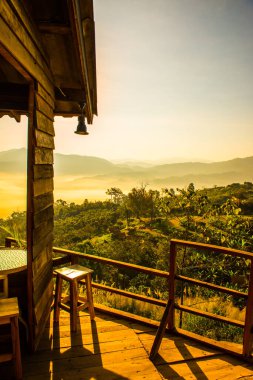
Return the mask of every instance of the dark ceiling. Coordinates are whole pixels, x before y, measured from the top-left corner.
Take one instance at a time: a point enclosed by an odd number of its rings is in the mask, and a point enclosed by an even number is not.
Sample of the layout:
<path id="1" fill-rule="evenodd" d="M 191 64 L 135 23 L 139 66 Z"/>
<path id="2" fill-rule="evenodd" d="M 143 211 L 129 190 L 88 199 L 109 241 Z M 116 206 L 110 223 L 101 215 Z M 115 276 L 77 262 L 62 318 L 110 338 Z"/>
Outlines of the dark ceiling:
<path id="1" fill-rule="evenodd" d="M 48 63 L 52 74 L 55 90 L 55 97 L 56 99 L 54 115 L 70 116 L 81 114 L 80 103 L 86 102 L 86 116 L 89 123 L 92 123 L 93 115 L 97 113 L 96 70 L 95 47 L 95 33 L 93 13 L 93 0 L 24 0 L 23 3 L 33 22 L 38 35 L 44 48 L 44 56 Z M 20 114 L 25 113 L 27 109 L 22 109 L 27 103 L 27 98 L 21 101 L 22 95 L 27 96 L 27 85 L 21 75 L 6 61 L 0 55 L 0 78 L 1 86 L 4 91 L 0 90 L 0 106 L 1 110 L 5 109 L 9 106 Z M 10 104 L 13 87 L 20 88 L 19 99 L 13 99 L 12 105 Z M 3 100 L 6 90 L 9 94 L 8 102 Z M 9 92 L 7 87 L 9 83 Z"/>

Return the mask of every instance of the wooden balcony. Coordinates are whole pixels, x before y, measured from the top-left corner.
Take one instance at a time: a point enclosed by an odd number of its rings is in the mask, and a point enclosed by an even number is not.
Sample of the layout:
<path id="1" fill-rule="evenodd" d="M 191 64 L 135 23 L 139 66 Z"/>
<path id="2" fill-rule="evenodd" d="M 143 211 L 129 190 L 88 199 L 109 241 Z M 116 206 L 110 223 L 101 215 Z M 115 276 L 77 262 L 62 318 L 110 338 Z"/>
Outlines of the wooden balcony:
<path id="1" fill-rule="evenodd" d="M 84 260 L 112 266 L 136 271 L 163 278 L 168 281 L 169 301 L 152 298 L 93 282 L 94 292 L 99 291 L 107 292 L 159 306 L 163 310 L 167 311 L 163 320 L 163 327 L 159 322 L 107 307 L 100 304 L 95 304 L 96 316 L 95 321 L 91 322 L 88 314 L 84 312 L 80 313 L 77 333 L 70 333 L 70 316 L 62 310 L 59 325 L 52 324 L 52 316 L 47 326 L 36 353 L 31 355 L 24 353 L 23 357 L 24 379 L 62 380 L 93 379 L 204 379 L 239 379 L 253 378 L 252 352 L 252 306 L 252 273 L 249 277 L 248 292 L 243 293 L 236 290 L 223 287 L 191 278 L 180 276 L 175 271 L 178 246 L 215 251 L 221 254 L 243 257 L 252 262 L 253 254 L 246 252 L 196 243 L 173 240 L 171 244 L 170 261 L 170 272 L 163 271 L 108 259 L 54 247 L 56 257 L 54 261 L 55 266 L 61 265 L 67 262 L 73 263 Z M 206 288 L 246 299 L 247 303 L 245 315 L 245 321 L 239 321 L 178 304 L 174 292 L 176 281 L 184 281 L 202 286 Z M 175 324 L 175 310 L 184 313 L 189 313 L 235 326 L 242 330 L 243 344 L 216 341 L 179 328 Z M 11 380 L 11 367 L 6 365 L 0 367 L 1 379 Z M 7 244 L 12 243 L 10 238 Z"/>
<path id="2" fill-rule="evenodd" d="M 205 379 L 247 379 L 253 377 L 253 366 L 219 350 L 180 336 L 166 334 L 161 344 L 159 353 L 153 362 L 149 359 L 149 355 L 157 329 L 147 325 L 102 313 L 97 312 L 95 321 L 91 322 L 88 314 L 80 311 L 79 323 L 77 333 L 70 333 L 69 313 L 62 311 L 59 326 L 54 326 L 52 316 L 46 328 L 37 352 L 31 355 L 24 353 L 22 358 L 23 366 L 24 380 L 79 380 L 98 379 L 102 380 L 123 379 Z M 0 367 L 1 379 L 12 380 L 12 364 L 6 364 Z"/>

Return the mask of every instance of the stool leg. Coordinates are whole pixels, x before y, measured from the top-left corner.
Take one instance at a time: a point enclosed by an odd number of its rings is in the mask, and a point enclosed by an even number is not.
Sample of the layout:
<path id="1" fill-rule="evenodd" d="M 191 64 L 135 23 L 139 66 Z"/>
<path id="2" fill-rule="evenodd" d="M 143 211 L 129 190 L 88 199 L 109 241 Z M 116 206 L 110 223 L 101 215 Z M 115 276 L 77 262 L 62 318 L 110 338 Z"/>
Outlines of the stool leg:
<path id="1" fill-rule="evenodd" d="M 76 332 L 77 330 L 77 317 L 78 295 L 78 287 L 77 282 L 78 281 L 74 280 L 70 282 L 70 314 L 71 330 L 72 332 Z"/>
<path id="2" fill-rule="evenodd" d="M 11 326 L 12 344 L 13 356 L 15 368 L 15 375 L 17 380 L 21 380 L 22 378 L 22 367 L 21 360 L 20 343 L 19 334 L 18 317 L 12 317 L 11 320 Z"/>
<path id="3" fill-rule="evenodd" d="M 93 301 L 92 291 L 91 280 L 91 276 L 90 272 L 87 276 L 86 283 L 86 289 L 88 305 L 90 317 L 90 318 L 92 321 L 95 317 L 95 315 Z"/>
<path id="4" fill-rule="evenodd" d="M 60 309 L 59 304 L 61 300 L 62 284 L 62 277 L 58 274 L 57 273 L 56 284 L 55 296 L 54 309 L 54 321 L 57 322 L 59 321 L 59 317 Z"/>

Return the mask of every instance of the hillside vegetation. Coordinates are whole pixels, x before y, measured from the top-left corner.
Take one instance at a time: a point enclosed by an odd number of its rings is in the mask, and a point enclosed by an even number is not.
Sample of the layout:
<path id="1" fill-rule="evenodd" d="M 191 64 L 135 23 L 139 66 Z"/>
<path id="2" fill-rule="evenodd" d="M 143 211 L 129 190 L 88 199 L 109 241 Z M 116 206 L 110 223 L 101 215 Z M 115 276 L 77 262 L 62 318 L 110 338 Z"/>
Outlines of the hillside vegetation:
<path id="1" fill-rule="evenodd" d="M 153 190 L 143 186 L 134 188 L 126 195 L 118 188 L 114 187 L 106 190 L 108 200 L 92 202 L 84 200 L 82 204 L 69 203 L 60 199 L 55 202 L 55 234 L 54 245 L 60 247 L 167 271 L 169 259 L 169 244 L 171 237 L 225 246 L 249 251 L 253 251 L 253 184 L 248 181 L 243 184 L 235 183 L 227 186 L 196 190 L 192 183 L 186 188 Z M 247 289 L 249 269 L 249 263 L 243 259 L 200 252 L 183 250 L 179 251 L 177 269 L 179 274 L 210 282 L 243 291 Z M 111 267 L 106 268 L 97 263 L 93 264 L 84 261 L 83 264 L 91 266 L 94 270 L 94 280 L 104 284 L 158 298 L 167 299 L 168 293 L 167 282 L 161 278 L 153 278 L 142 273 L 137 274 L 128 270 L 117 270 Z M 223 315 L 236 313 L 243 319 L 244 307 L 244 300 L 215 294 L 210 290 L 201 290 L 189 285 L 184 285 L 176 289 L 177 296 L 186 304 L 198 304 L 207 311 L 215 311 Z M 96 296 L 99 301 L 125 310 L 143 314 L 148 317 L 160 319 L 161 313 L 156 307 L 146 306 L 124 300 L 119 296 L 109 296 L 97 291 Z M 19 237 L 24 237 L 25 213 L 14 212 L 10 218 L 0 221 L 4 229 L 1 233 L 2 243 L 7 231 Z M 234 327 L 221 333 L 222 329 L 212 324 L 210 336 L 215 338 L 220 333 L 220 339 L 229 339 L 238 335 L 238 328 Z M 196 331 L 196 326 L 201 326 L 202 322 L 196 317 L 190 317 L 183 320 L 179 319 L 178 323 L 187 325 L 192 331 Z"/>

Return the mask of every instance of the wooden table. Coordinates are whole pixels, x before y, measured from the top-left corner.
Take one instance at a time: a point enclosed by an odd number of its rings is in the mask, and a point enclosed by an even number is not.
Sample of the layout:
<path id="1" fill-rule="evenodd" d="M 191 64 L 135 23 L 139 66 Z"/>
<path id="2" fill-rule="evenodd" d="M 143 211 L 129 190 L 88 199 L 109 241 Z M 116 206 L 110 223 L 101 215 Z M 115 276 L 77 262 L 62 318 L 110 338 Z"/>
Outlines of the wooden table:
<path id="1" fill-rule="evenodd" d="M 2 289 L 0 291 L 0 298 L 17 297 L 19 306 L 19 319 L 25 328 L 25 333 L 27 337 L 28 332 L 27 321 L 28 316 L 27 311 L 27 250 L 19 249 L 6 248 L 4 249 L 0 249 L 0 279 L 3 283 Z"/>
<path id="2" fill-rule="evenodd" d="M 23 270 L 26 269 L 27 265 L 27 252 L 26 250 L 18 249 L 11 249 L 5 248 L 7 249 L 0 249 L 0 273 L 1 275 L 18 272 Z"/>
<path id="3" fill-rule="evenodd" d="M 0 298 L 14 297 L 23 298 L 22 295 L 26 286 L 26 280 L 27 258 L 27 251 L 23 249 L 15 249 L 7 248 L 5 249 L 0 249 L 0 281 L 4 283 L 0 292 Z"/>
<path id="4" fill-rule="evenodd" d="M 8 285 L 9 275 L 19 272 L 25 271 L 27 267 L 27 252 L 26 250 L 18 249 L 11 249 L 5 248 L 7 249 L 0 249 L 0 280 L 3 281 L 3 292 L 0 292 L 0 298 L 5 298 L 9 296 L 9 287 Z"/>

